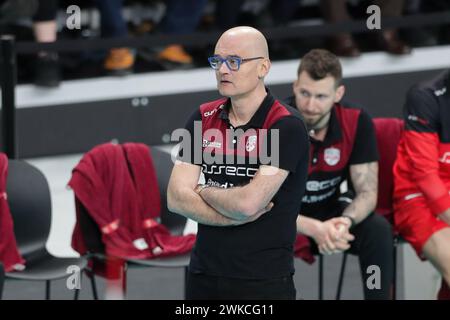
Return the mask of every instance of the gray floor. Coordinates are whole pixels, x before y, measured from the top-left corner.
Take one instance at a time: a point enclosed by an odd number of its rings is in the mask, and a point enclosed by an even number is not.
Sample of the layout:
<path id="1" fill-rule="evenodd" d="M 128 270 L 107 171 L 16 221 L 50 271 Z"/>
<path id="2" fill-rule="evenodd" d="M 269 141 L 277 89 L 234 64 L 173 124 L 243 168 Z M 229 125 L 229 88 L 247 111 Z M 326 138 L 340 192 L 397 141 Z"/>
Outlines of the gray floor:
<path id="1" fill-rule="evenodd" d="M 176 300 L 183 299 L 183 270 L 177 269 L 144 268 L 146 269 L 133 269 L 128 271 L 128 286 L 127 299 L 150 300 Z M 318 299 L 318 272 L 317 263 L 311 266 L 297 259 L 295 279 L 297 291 L 297 299 Z M 3 299 L 8 300 L 28 300 L 45 299 L 45 284 L 41 282 L 31 282 L 12 280 L 8 280 L 5 284 Z M 362 286 L 358 264 L 356 257 L 350 256 L 348 262 L 342 295 L 342 299 L 362 299 Z M 338 273 L 342 255 L 326 257 L 325 268 L 325 284 L 324 299 L 334 299 L 336 291 Z M 73 299 L 74 292 L 66 288 L 66 280 L 59 280 L 52 283 L 52 299 L 68 300 Z M 92 291 L 88 279 L 84 276 L 81 286 L 80 299 L 87 300 L 92 299 Z M 96 277 L 96 280 L 100 298 L 104 297 L 105 282 L 103 278 Z"/>

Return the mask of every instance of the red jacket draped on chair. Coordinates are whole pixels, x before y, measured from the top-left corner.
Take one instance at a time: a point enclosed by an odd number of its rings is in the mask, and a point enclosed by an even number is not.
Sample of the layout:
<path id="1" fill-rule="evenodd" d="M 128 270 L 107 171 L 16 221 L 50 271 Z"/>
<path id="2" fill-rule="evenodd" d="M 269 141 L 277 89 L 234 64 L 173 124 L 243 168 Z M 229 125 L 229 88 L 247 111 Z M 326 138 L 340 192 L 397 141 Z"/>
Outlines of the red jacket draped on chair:
<path id="1" fill-rule="evenodd" d="M 6 272 L 23 269 L 25 261 L 21 256 L 17 248 L 16 240 L 14 234 L 13 222 L 10 211 L 9 206 L 7 202 L 6 183 L 8 171 L 8 160 L 5 154 L 0 153 L 0 260 L 3 264 Z"/>
<path id="2" fill-rule="evenodd" d="M 180 254 L 191 251 L 195 241 L 195 235 L 179 236 L 172 236 L 166 227 L 157 222 L 161 207 L 159 190 L 149 147 L 143 144 L 133 143 L 118 145 L 108 143 L 96 147 L 86 154 L 74 169 L 69 184 L 78 200 L 82 203 L 101 230 L 102 236 L 102 241 L 105 245 L 106 254 L 122 258 L 132 258 L 143 259 Z M 86 249 L 78 222 L 77 221 L 72 238 L 72 247 L 81 254 L 86 253 Z"/>

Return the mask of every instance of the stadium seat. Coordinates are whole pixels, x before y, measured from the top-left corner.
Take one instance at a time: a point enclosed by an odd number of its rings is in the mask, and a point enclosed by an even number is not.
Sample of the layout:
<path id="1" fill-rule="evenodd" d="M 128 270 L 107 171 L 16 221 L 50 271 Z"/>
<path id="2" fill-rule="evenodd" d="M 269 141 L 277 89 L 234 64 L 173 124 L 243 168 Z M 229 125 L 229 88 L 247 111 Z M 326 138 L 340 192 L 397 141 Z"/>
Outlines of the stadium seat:
<path id="1" fill-rule="evenodd" d="M 72 273 L 68 272 L 68 268 L 75 266 L 79 271 L 80 278 L 78 283 L 81 283 L 81 275 L 87 266 L 87 261 L 84 257 L 76 258 L 63 258 L 55 257 L 47 251 L 46 246 L 49 235 L 52 217 L 50 189 L 47 180 L 40 170 L 25 161 L 15 160 L 9 160 L 9 171 L 7 181 L 7 187 L 8 201 L 14 225 L 14 231 L 19 251 L 26 261 L 26 268 L 22 271 L 9 272 L 5 274 L 6 278 L 30 281 L 45 281 L 46 286 L 45 293 L 45 298 L 50 300 L 51 292 L 51 280 L 68 278 Z M 80 288 L 75 288 L 75 299 L 78 298 Z"/>

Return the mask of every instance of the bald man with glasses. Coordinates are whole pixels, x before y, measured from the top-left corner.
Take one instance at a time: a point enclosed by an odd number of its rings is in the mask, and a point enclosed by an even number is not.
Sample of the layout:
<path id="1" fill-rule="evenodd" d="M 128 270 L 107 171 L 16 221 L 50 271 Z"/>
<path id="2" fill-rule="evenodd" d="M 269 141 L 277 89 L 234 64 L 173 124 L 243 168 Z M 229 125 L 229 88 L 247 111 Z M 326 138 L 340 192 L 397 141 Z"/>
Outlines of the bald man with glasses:
<path id="1" fill-rule="evenodd" d="M 218 39 L 214 54 L 208 60 L 215 73 L 218 89 L 223 98 L 202 104 L 186 123 L 186 132 L 196 141 L 186 144 L 184 138 L 180 145 L 180 151 L 169 182 L 168 191 L 168 206 L 170 210 L 198 222 L 197 242 L 191 256 L 187 286 L 187 299 L 296 299 L 296 291 L 292 277 L 294 272 L 293 247 L 296 235 L 296 213 L 300 208 L 301 200 L 297 192 L 305 189 L 309 151 L 309 141 L 305 125 L 298 111 L 274 98 L 264 84 L 264 79 L 271 67 L 266 38 L 257 30 L 250 27 L 237 27 L 228 30 Z M 198 184 L 201 172 L 205 178 L 205 184 Z M 196 143 L 202 146 L 199 151 L 194 147 Z M 196 134 L 196 129 L 201 127 L 200 135 Z"/>

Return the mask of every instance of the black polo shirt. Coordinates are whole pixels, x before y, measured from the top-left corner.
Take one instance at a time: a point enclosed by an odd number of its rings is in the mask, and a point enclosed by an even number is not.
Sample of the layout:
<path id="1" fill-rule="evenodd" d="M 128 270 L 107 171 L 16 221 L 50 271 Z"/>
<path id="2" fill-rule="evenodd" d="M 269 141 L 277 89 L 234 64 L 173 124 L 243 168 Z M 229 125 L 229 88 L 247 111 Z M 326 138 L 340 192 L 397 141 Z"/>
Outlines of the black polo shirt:
<path id="1" fill-rule="evenodd" d="M 305 193 L 302 199 L 302 207 L 301 214 L 307 216 L 324 221 L 341 213 L 342 209 L 338 201 L 340 194 L 340 184 L 347 179 L 350 189 L 352 189 L 349 168 L 352 165 L 378 161 L 378 152 L 376 142 L 376 137 L 372 119 L 363 109 L 346 107 L 340 104 L 335 104 L 331 112 L 328 130 L 324 141 L 319 141 L 311 137 L 310 159 L 308 171 L 308 179 Z M 288 103 L 295 105 L 294 97 L 286 99 Z"/>
<path id="2" fill-rule="evenodd" d="M 194 136 L 194 122 L 202 121 L 201 159 L 188 158 L 189 149 L 192 155 L 196 148 L 195 143 L 180 153 L 178 159 L 202 166 L 206 183 L 218 187 L 227 188 L 248 184 L 261 164 L 267 164 L 289 171 L 289 175 L 273 199 L 274 206 L 272 210 L 253 222 L 238 226 L 218 227 L 199 224 L 196 244 L 191 255 L 190 272 L 234 278 L 253 279 L 262 279 L 283 277 L 294 273 L 293 256 L 293 246 L 296 235 L 296 218 L 301 206 L 301 195 L 304 191 L 307 173 L 309 150 L 309 141 L 306 128 L 297 110 L 280 102 L 268 92 L 266 97 L 250 121 L 242 126 L 233 128 L 229 122 L 228 113 L 231 105 L 230 100 L 225 98 L 201 105 L 187 122 L 186 129 Z M 279 155 L 278 159 L 267 162 L 262 155 L 271 155 L 277 151 Z M 243 134 L 236 138 L 229 134 L 242 128 Z M 204 156 L 213 154 L 216 161 L 212 162 Z M 276 130 L 279 136 L 279 143 L 272 144 L 272 140 L 276 139 Z M 260 153 L 265 142 L 267 142 L 267 152 Z"/>

